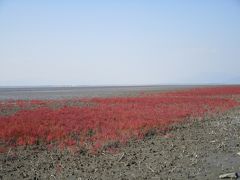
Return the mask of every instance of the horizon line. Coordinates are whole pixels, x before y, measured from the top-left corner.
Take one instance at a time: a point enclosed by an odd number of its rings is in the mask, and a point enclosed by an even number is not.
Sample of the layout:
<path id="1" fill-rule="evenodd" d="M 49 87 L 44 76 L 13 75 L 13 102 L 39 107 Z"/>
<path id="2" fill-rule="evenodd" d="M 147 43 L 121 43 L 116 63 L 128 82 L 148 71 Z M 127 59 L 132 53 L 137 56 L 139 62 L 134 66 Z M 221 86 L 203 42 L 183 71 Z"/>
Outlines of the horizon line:
<path id="1" fill-rule="evenodd" d="M 207 85 L 205 86 L 224 85 L 240 85 L 240 83 L 163 83 L 161 84 L 110 84 L 92 85 L 10 85 L 6 86 L 4 85 L 0 85 L 0 88 L 30 88 L 53 87 L 51 88 L 60 87 L 67 87 L 65 88 L 72 87 L 143 87 L 160 86 L 203 86 Z"/>

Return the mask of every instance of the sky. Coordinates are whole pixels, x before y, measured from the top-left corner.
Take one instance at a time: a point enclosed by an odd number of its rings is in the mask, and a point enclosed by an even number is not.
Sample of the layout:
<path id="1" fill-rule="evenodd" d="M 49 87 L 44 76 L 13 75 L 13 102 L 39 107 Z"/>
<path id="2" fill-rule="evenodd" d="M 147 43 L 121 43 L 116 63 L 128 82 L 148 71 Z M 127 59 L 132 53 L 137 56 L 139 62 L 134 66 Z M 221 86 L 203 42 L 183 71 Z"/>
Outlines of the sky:
<path id="1" fill-rule="evenodd" d="M 36 1 L 28 0 L 0 0 L 0 86 L 31 86 L 54 85 L 142 85 L 165 84 L 193 84 L 216 83 L 240 83 L 240 0 L 203 0 L 199 1 L 189 0 L 83 0 L 76 1 L 72 0 L 40 0 Z"/>

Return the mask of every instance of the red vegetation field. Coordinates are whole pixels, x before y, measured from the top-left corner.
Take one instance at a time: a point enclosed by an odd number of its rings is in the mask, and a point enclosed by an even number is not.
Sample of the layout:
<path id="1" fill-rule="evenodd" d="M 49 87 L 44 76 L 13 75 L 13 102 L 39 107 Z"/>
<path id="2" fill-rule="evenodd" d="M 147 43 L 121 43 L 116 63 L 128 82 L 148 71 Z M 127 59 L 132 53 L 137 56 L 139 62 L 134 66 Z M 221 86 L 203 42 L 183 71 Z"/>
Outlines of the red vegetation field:
<path id="1" fill-rule="evenodd" d="M 188 117 L 203 117 L 210 114 L 222 113 L 240 104 L 235 100 L 240 97 L 240 86 L 223 86 L 225 87 L 201 88 L 162 93 L 145 94 L 135 97 L 96 98 L 88 99 L 60 100 L 38 100 L 4 101 L 0 102 L 0 142 L 5 145 L 21 145 L 44 144 L 49 145 L 54 144 L 68 146 L 76 146 L 90 148 L 98 148 L 108 143 L 117 142 L 123 143 L 132 138 L 141 138 L 149 132 L 153 130 L 160 132 L 167 129 L 171 124 L 182 121 Z"/>

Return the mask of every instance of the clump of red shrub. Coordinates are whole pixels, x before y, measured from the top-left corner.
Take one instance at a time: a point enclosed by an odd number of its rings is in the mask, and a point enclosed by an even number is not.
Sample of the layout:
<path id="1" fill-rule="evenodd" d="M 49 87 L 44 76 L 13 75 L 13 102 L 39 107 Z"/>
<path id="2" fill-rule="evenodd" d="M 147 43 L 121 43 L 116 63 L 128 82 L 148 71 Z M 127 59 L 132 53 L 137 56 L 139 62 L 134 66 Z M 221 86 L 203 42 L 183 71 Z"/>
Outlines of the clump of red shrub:
<path id="1" fill-rule="evenodd" d="M 141 138 L 152 129 L 156 129 L 158 131 L 165 130 L 170 124 L 184 120 L 187 117 L 202 117 L 210 113 L 221 113 L 234 107 L 240 105 L 232 96 L 240 95 L 240 86 L 225 86 L 227 87 L 201 88 L 171 92 L 161 93 L 149 95 L 143 95 L 136 97 L 94 98 L 81 100 L 77 99 L 73 100 L 49 100 L 43 101 L 39 100 L 23 101 L 8 101 L 0 103 L 0 110 L 17 109 L 17 111 L 10 115 L 0 116 L 0 141 L 9 145 L 30 145 L 39 143 L 50 144 L 55 143 L 59 145 L 70 146 L 76 145 L 80 146 L 87 146 L 97 148 L 109 142 L 117 142 L 121 143 L 125 142 L 131 138 Z M 88 107 L 82 104 L 90 104 Z"/>

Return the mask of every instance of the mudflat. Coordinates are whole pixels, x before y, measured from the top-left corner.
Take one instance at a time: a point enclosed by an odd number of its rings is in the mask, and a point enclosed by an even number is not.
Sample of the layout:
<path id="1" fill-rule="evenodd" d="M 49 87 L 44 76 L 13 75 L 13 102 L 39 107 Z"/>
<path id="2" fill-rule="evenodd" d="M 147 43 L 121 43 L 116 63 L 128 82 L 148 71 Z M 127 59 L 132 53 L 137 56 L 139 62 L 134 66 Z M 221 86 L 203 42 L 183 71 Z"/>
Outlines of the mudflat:
<path id="1" fill-rule="evenodd" d="M 120 96 L 124 96 L 135 95 L 140 92 L 144 91 L 162 91 L 182 89 L 189 88 L 199 87 L 203 87 L 204 86 L 196 85 L 159 85 L 155 86 L 113 86 L 79 87 L 17 87 L 13 88 L 5 87 L 0 88 L 0 100 L 6 100 L 11 99 L 15 100 L 20 99 L 56 99 L 77 98 L 84 98 L 97 97 Z"/>
<path id="2" fill-rule="evenodd" d="M 240 107 L 238 106 L 222 114 L 217 114 L 203 118 L 192 118 L 177 124 L 173 124 L 165 131 L 158 134 L 149 132 L 143 139 L 137 140 L 130 140 L 125 144 L 112 144 L 115 153 L 104 149 L 96 154 L 84 150 L 72 151 L 68 149 L 63 150 L 58 148 L 49 149 L 45 146 L 39 144 L 30 146 L 11 148 L 4 152 L 0 153 L 0 179 L 105 179 L 218 179 L 220 175 L 227 173 L 238 173 L 240 170 Z M 102 97 L 109 96 L 122 96 L 135 95 L 142 92 L 159 92 L 193 87 L 186 86 L 176 87 L 169 87 L 117 87 L 111 87 L 96 89 L 92 88 L 88 89 L 71 89 L 76 94 L 68 96 L 70 89 L 41 89 L 40 91 L 29 89 L 22 89 L 22 95 L 20 91 L 11 89 L 7 91 L 1 89 L 1 94 L 8 93 L 11 98 L 15 95 L 15 99 L 24 99 L 23 97 L 36 99 L 37 97 L 45 99 L 75 97 L 91 97 L 98 96 Z M 32 97 L 27 93 L 32 91 Z"/>

